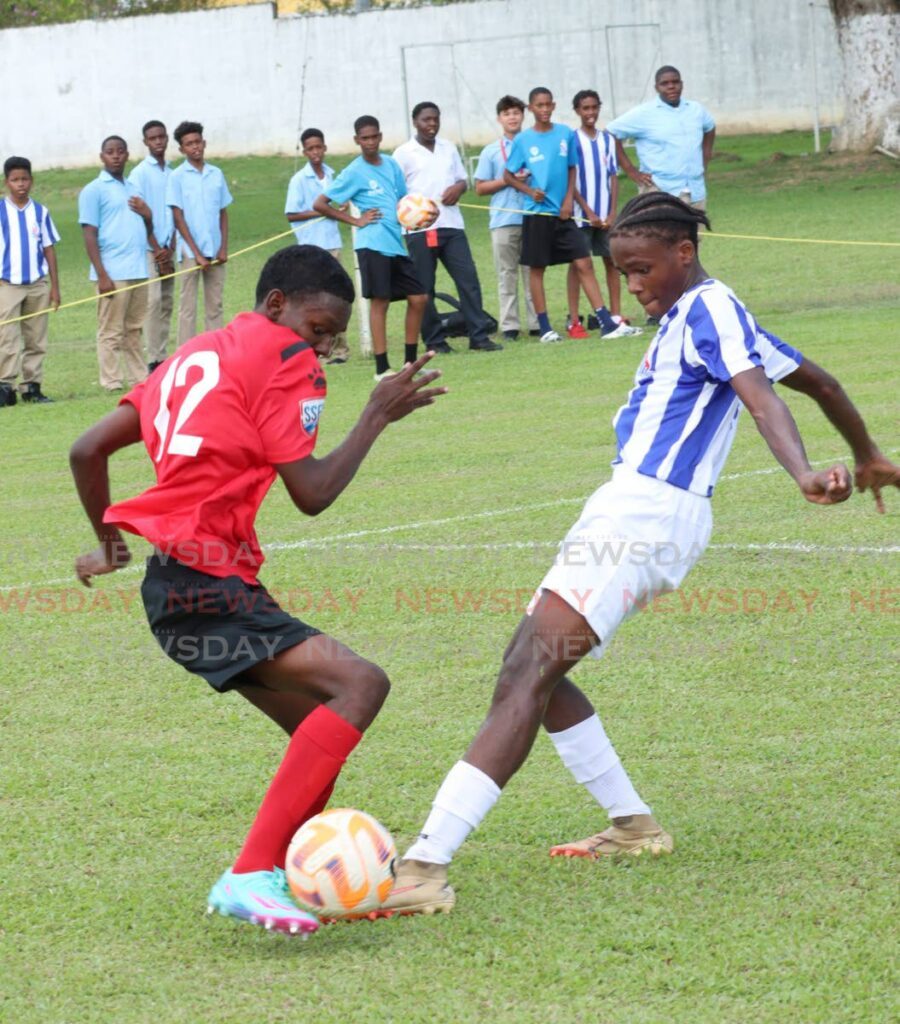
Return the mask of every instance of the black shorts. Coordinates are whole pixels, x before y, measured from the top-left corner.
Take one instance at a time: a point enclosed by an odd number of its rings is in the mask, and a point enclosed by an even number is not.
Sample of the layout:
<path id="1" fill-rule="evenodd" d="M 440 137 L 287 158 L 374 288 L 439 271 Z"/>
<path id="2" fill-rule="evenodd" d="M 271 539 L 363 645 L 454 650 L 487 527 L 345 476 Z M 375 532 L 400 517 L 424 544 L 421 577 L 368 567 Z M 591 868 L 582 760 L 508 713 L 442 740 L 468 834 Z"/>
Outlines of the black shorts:
<path id="1" fill-rule="evenodd" d="M 559 264 L 570 263 L 577 259 L 590 256 L 589 244 L 584 234 L 577 226 L 574 220 L 563 220 L 557 217 L 542 215 L 524 216 L 521 253 L 519 261 L 521 265 L 540 268 Z"/>
<path id="2" fill-rule="evenodd" d="M 269 660 L 279 653 L 317 635 L 320 631 L 287 614 L 262 585 L 249 585 L 236 576 L 218 578 L 198 571 L 169 558 L 164 560 L 155 555 L 147 559 L 147 569 L 141 592 L 151 631 L 166 654 L 187 670 L 201 676 L 217 691 L 223 692 L 248 681 L 240 675 L 258 663 Z"/>
<path id="3" fill-rule="evenodd" d="M 591 254 L 594 256 L 609 258 L 611 254 L 609 240 L 609 229 L 598 228 L 588 225 L 582 225 L 581 230 L 589 245 Z"/>
<path id="4" fill-rule="evenodd" d="M 426 290 L 419 279 L 412 261 L 407 255 L 388 255 L 366 248 L 357 250 L 357 256 L 362 284 L 362 296 L 366 298 L 379 298 L 394 301 L 400 300 L 412 295 L 425 294 Z"/>

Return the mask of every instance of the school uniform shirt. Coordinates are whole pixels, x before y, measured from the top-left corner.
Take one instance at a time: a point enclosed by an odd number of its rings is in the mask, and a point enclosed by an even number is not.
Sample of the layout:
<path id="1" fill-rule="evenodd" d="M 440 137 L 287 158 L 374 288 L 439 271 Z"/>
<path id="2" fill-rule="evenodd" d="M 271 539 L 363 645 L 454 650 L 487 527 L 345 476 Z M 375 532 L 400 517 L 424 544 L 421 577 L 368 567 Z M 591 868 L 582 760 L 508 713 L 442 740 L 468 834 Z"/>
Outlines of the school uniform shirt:
<path id="1" fill-rule="evenodd" d="M 552 124 L 548 132 L 538 132 L 533 129 L 527 129 L 518 135 L 512 145 L 507 163 L 507 169 L 512 173 L 527 167 L 531 175 L 528 183 L 530 187 L 542 190 L 545 194 L 544 202 L 537 203 L 529 196 L 524 196 L 524 209 L 529 212 L 540 212 L 558 215 L 567 190 L 569 168 L 577 165 L 577 150 L 571 129 L 561 124 Z"/>
<path id="2" fill-rule="evenodd" d="M 320 180 L 311 164 L 307 164 L 294 174 L 289 183 L 284 213 L 297 213 L 311 210 L 315 201 L 335 179 L 334 170 L 327 165 L 321 165 L 325 176 Z M 315 245 L 328 250 L 333 250 L 341 248 L 340 230 L 336 221 L 326 218 L 319 218 L 291 223 L 298 244 Z"/>
<path id="3" fill-rule="evenodd" d="M 404 175 L 408 192 L 420 194 L 432 199 L 438 206 L 440 212 L 436 222 L 427 229 L 417 229 L 421 231 L 442 228 L 464 229 L 464 220 L 458 205 L 445 206 L 439 201 L 445 190 L 458 182 L 468 180 L 465 170 L 455 144 L 436 136 L 433 150 L 421 144 L 414 138 L 398 147 L 393 155 Z M 407 229 L 407 234 L 418 233 Z"/>
<path id="4" fill-rule="evenodd" d="M 489 230 L 501 227 L 522 225 L 524 217 L 520 211 L 524 208 L 525 195 L 509 185 L 490 196 Z M 481 152 L 474 176 L 477 181 L 488 181 L 502 179 L 508 156 L 514 140 L 502 137 L 484 148 Z"/>
<path id="5" fill-rule="evenodd" d="M 79 224 L 97 227 L 99 248 L 102 262 L 108 276 L 113 280 L 135 280 L 147 278 L 147 230 L 143 218 L 128 207 L 128 199 L 140 196 L 137 189 L 130 181 L 117 179 L 104 170 L 79 193 L 78 208 Z M 97 273 L 92 263 L 89 275 L 90 280 L 97 281 Z"/>
<path id="6" fill-rule="evenodd" d="M 574 132 L 578 162 L 578 169 L 576 173 L 576 188 L 584 199 L 588 209 L 584 209 L 576 203 L 576 216 L 581 210 L 586 219 L 589 209 L 602 219 L 607 219 L 611 211 L 611 179 L 617 175 L 618 167 L 614 137 L 604 130 L 597 131 L 596 137 L 592 138 L 580 128 Z"/>
<path id="7" fill-rule="evenodd" d="M 168 181 L 172 173 L 171 165 L 167 162 L 162 165 L 155 159 L 148 155 L 145 159 L 134 167 L 127 178 L 133 184 L 152 211 L 153 233 L 160 246 L 170 245 L 174 235 L 174 222 L 171 209 L 167 202 L 167 191 Z"/>
<path id="8" fill-rule="evenodd" d="M 371 164 L 360 155 L 340 172 L 324 193 L 328 199 L 338 204 L 352 201 L 361 213 L 373 208 L 381 210 L 382 218 L 355 230 L 354 249 L 370 249 L 388 256 L 407 255 L 396 210 L 398 200 L 408 193 L 403 173 L 397 162 L 389 156 L 380 152 L 378 164 Z"/>
<path id="9" fill-rule="evenodd" d="M 724 283 L 709 278 L 687 291 L 661 319 L 659 328 L 635 374 L 633 389 L 613 420 L 618 454 L 612 465 L 624 463 L 640 473 L 703 496 L 710 496 L 732 445 L 742 404 L 729 382 L 735 375 L 761 365 L 770 381 L 778 381 L 798 368 L 803 354 L 760 327 L 744 305 Z"/>
<path id="10" fill-rule="evenodd" d="M 60 241 L 60 236 L 46 207 L 30 199 L 24 208 L 20 208 L 5 196 L 0 203 L 0 279 L 14 285 L 27 285 L 35 283 L 48 274 L 49 269 L 44 250 Z"/>
<path id="11" fill-rule="evenodd" d="M 702 150 L 703 135 L 715 128 L 715 122 L 710 113 L 698 102 L 682 99 L 675 108 L 657 96 L 654 100 L 636 107 L 607 124 L 607 131 L 620 140 L 631 138 L 635 140 L 641 171 L 651 174 L 657 187 L 663 191 L 677 195 L 684 191 L 690 191 L 692 202 L 706 198 Z"/>
<path id="12" fill-rule="evenodd" d="M 221 210 L 227 208 L 233 200 L 226 183 L 224 175 L 220 169 L 206 162 L 199 171 L 186 160 L 173 170 L 167 184 L 166 201 L 170 207 L 177 206 L 182 210 L 188 228 L 198 249 L 206 258 L 215 258 L 221 246 L 222 238 L 219 220 Z M 179 259 L 186 257 L 192 258 L 193 254 L 179 234 Z"/>
<path id="13" fill-rule="evenodd" d="M 221 330 L 200 334 L 179 348 L 165 364 L 121 400 L 138 410 L 143 442 L 155 468 L 156 483 L 137 497 L 109 506 L 103 521 L 144 537 L 165 554 L 190 567 L 218 578 L 236 575 L 252 586 L 264 559 L 254 527 L 257 510 L 276 477 L 275 465 L 300 460 L 313 452 L 326 393 L 326 382 L 312 347 L 291 330 L 255 312 L 242 313 Z"/>

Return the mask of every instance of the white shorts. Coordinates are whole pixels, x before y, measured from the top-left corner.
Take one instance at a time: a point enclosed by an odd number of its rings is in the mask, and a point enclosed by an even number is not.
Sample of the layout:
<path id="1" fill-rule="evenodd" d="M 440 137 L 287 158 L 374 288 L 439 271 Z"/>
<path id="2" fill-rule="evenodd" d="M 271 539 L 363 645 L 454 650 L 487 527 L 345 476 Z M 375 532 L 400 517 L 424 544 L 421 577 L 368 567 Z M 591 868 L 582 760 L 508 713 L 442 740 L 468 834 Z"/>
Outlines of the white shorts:
<path id="1" fill-rule="evenodd" d="M 599 658 L 622 622 L 644 607 L 658 595 L 677 589 L 708 544 L 713 524 L 709 499 L 637 472 L 622 464 L 615 466 L 612 479 L 590 496 L 579 518 L 561 544 L 554 564 L 544 578 L 534 599 L 544 590 L 552 590 L 585 618 L 601 642 L 590 653 Z"/>

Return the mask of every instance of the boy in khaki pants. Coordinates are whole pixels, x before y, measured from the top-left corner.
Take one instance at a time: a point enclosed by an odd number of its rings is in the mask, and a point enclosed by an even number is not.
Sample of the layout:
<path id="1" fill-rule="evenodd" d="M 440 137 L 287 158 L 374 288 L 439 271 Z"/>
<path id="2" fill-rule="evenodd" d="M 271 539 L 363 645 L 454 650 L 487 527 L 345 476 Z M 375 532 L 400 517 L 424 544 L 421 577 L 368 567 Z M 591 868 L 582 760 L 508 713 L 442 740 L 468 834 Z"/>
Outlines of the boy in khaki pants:
<path id="1" fill-rule="evenodd" d="M 97 349 L 101 387 L 108 392 L 121 391 L 127 380 L 133 385 L 146 378 L 147 368 L 143 355 L 141 334 L 147 307 L 147 272 L 146 253 L 152 218 L 150 209 L 123 175 L 128 156 L 127 144 L 120 136 L 112 135 L 103 140 L 100 156 L 104 169 L 79 195 L 78 214 L 91 267 L 90 278 L 96 282 L 99 296 Z"/>
<path id="2" fill-rule="evenodd" d="M 30 160 L 14 156 L 4 162 L 4 175 L 9 195 L 0 200 L 0 322 L 60 305 L 60 293 L 54 246 L 60 237 L 48 210 L 29 197 L 33 182 Z M 22 401 L 44 403 L 52 401 L 41 392 L 43 364 L 47 340 L 47 315 L 42 315 L 0 327 L 0 408 L 17 404 L 16 382 L 21 354 Z"/>

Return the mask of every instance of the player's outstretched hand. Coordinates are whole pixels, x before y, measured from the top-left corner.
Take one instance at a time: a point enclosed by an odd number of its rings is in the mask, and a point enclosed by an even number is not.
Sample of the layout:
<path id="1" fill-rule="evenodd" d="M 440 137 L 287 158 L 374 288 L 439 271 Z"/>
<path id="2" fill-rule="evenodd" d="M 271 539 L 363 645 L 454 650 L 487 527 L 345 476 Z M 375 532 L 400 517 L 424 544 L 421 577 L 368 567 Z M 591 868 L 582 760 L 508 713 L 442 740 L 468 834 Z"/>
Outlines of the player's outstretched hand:
<path id="1" fill-rule="evenodd" d="M 885 507 L 881 492 L 882 488 L 893 486 L 900 488 L 900 468 L 879 453 L 865 462 L 857 462 L 855 466 L 855 485 L 861 493 L 870 488 L 874 496 L 877 510 L 881 514 L 885 514 Z"/>
<path id="2" fill-rule="evenodd" d="M 431 388 L 427 386 L 441 376 L 441 371 L 434 370 L 423 373 L 418 373 L 433 356 L 433 352 L 427 352 L 414 362 L 404 366 L 403 370 L 381 381 L 373 391 L 369 400 L 369 405 L 389 422 L 394 422 L 403 418 L 416 409 L 433 403 L 438 396 L 447 393 L 448 388 L 442 386 Z"/>
<path id="3" fill-rule="evenodd" d="M 837 464 L 828 469 L 817 472 L 811 471 L 805 474 L 799 482 L 801 490 L 805 498 L 812 503 L 827 505 L 840 503 L 847 500 L 852 493 L 853 488 L 849 471 L 845 465 Z"/>
<path id="4" fill-rule="evenodd" d="M 111 573 L 127 566 L 131 560 L 131 555 L 123 540 L 113 544 L 109 556 L 106 546 L 101 544 L 98 548 L 77 558 L 75 564 L 75 571 L 80 582 L 87 587 L 91 586 L 92 577 Z"/>

